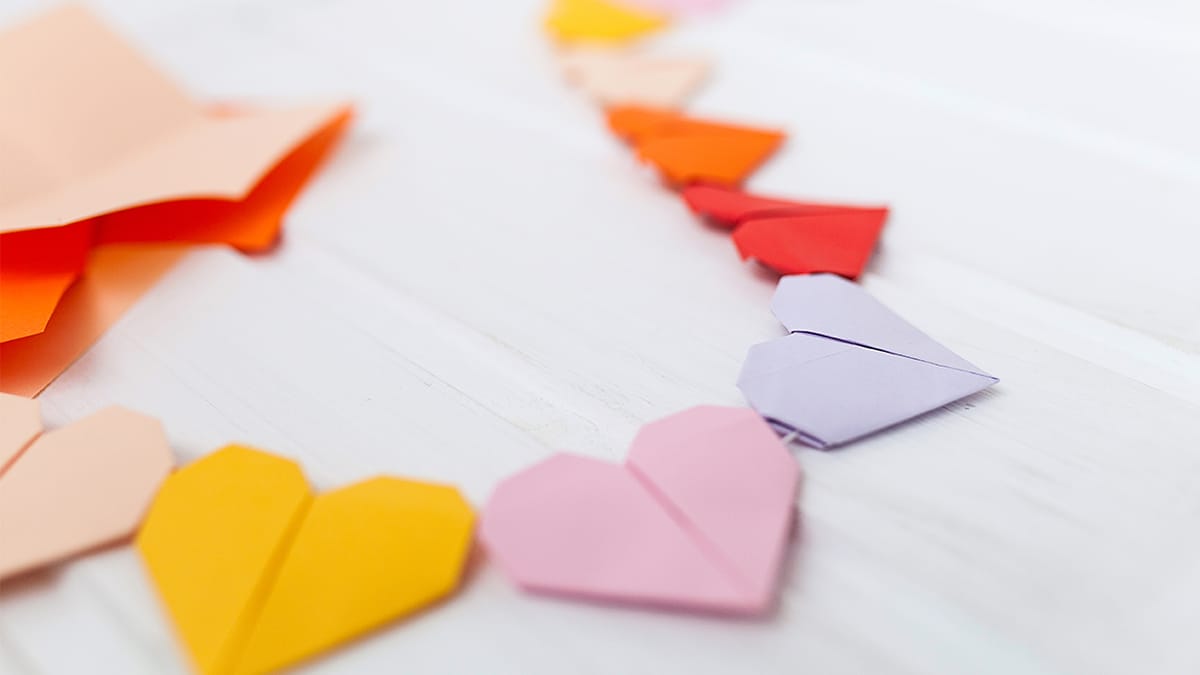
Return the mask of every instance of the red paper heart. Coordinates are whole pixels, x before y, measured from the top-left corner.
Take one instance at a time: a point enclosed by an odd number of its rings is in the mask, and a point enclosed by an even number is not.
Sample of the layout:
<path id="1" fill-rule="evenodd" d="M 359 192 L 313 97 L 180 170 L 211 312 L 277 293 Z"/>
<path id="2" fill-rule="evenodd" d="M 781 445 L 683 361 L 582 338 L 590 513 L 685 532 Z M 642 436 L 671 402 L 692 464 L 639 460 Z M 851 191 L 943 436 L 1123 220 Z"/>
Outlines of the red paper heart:
<path id="1" fill-rule="evenodd" d="M 867 207 L 792 200 L 752 195 L 735 188 L 699 183 L 688 186 L 682 190 L 682 197 L 693 212 L 719 225 L 731 228 L 753 219 L 850 213 L 877 212 L 881 210 L 886 214 L 887 208 Z"/>
<path id="2" fill-rule="evenodd" d="M 783 275 L 827 272 L 837 274 L 850 279 L 856 279 L 866 266 L 888 215 L 887 209 L 855 209 L 857 210 L 814 215 L 756 219 L 745 222 L 734 231 L 733 239 L 742 259 L 753 259 Z"/>

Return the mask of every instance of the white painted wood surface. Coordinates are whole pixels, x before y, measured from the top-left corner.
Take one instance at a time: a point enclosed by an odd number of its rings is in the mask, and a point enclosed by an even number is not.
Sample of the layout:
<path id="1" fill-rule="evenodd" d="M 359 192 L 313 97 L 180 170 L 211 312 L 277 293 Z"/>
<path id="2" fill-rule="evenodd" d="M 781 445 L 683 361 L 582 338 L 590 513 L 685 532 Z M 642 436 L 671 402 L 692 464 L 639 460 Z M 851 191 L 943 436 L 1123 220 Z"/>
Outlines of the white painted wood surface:
<path id="1" fill-rule="evenodd" d="M 1200 672 L 1200 316 L 1200 220 L 1195 209 L 1200 176 L 1200 6 L 1191 0 L 746 0 L 726 13 L 678 26 L 653 46 L 711 54 L 719 69 L 693 109 L 734 119 L 784 125 L 795 134 L 787 150 L 754 180 L 753 188 L 798 196 L 891 201 L 896 211 L 865 286 L 903 315 L 1004 380 L 991 391 L 839 452 L 796 451 L 807 474 L 803 526 L 777 616 L 765 622 L 738 622 L 540 599 L 520 594 L 485 561 L 453 601 L 311 665 L 311 673 L 455 673 L 1171 674 Z M 194 254 L 42 396 L 51 423 L 63 423 L 114 401 L 160 416 L 186 460 L 236 439 L 299 458 L 321 488 L 387 471 L 457 483 L 479 505 L 498 480 L 558 448 L 618 459 L 639 424 L 696 403 L 740 404 L 733 382 L 748 345 L 780 333 L 767 308 L 773 280 L 741 267 L 727 238 L 701 226 L 603 130 L 598 112 L 559 80 L 538 22 L 542 0 L 105 0 L 95 6 L 198 94 L 210 99 L 353 97 L 363 112 L 347 143 L 291 213 L 285 244 L 271 256 L 248 258 L 218 249 Z M 133 551 L 122 547 L 0 591 L 0 673 L 172 673 L 184 670 L 180 652 Z M 0 20 L 11 21 L 43 4 L 34 0 L 5 0 Z"/>

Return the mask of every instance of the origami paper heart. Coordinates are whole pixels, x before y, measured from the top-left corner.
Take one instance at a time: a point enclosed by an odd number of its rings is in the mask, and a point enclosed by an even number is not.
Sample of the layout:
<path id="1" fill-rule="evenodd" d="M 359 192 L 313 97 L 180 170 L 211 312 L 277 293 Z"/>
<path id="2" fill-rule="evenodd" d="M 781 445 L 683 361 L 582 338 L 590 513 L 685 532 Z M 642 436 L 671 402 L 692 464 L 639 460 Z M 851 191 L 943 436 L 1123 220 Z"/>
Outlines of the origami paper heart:
<path id="1" fill-rule="evenodd" d="M 635 439 L 625 466 L 562 453 L 500 483 L 483 513 L 482 535 L 490 551 L 513 581 L 529 591 L 614 601 L 741 614 L 758 614 L 771 607 L 793 515 L 800 470 L 770 428 L 751 410 L 705 406 L 693 408 L 644 426 Z"/>
<path id="2" fill-rule="evenodd" d="M 609 127 L 619 136 L 633 143 L 640 159 L 656 167 L 668 183 L 675 185 L 702 182 L 731 186 L 740 184 L 776 151 L 786 137 L 782 132 L 689 118 L 669 110 L 630 106 L 619 106 L 608 110 Z"/>
<path id="3" fill-rule="evenodd" d="M 602 105 L 637 104 L 667 108 L 672 108 L 683 104 L 708 75 L 712 65 L 706 60 L 695 58 L 669 58 L 644 56 L 611 49 L 581 49 L 568 50 L 559 57 L 568 79 L 583 89 L 589 96 Z"/>
<path id="4" fill-rule="evenodd" d="M 36 402 L 30 400 L 0 393 L 0 579 L 55 563 L 132 535 L 158 487 L 173 465 L 172 453 L 160 425 L 155 420 L 119 407 L 109 408 L 60 429 L 43 434 Z"/>
<path id="5" fill-rule="evenodd" d="M 554 0 L 545 22 L 546 30 L 555 37 L 566 42 L 625 42 L 662 28 L 668 23 L 665 17 L 614 2 L 603 0 Z"/>
<path id="6" fill-rule="evenodd" d="M 790 332 L 788 336 L 756 345 L 750 351 L 737 383 L 750 403 L 766 420 L 818 448 L 840 445 L 906 420 L 986 388 L 998 381 L 912 326 L 852 283 L 833 275 L 783 277 L 772 303 L 773 312 Z"/>
<path id="7" fill-rule="evenodd" d="M 887 211 L 762 219 L 749 221 L 734 230 L 733 240 L 742 259 L 753 259 L 783 275 L 828 272 L 855 279 L 861 275 L 875 247 L 887 216 Z"/>
<path id="8" fill-rule="evenodd" d="M 742 259 L 752 259 L 782 274 L 833 273 L 854 279 L 860 276 L 871 256 L 889 213 L 887 208 L 849 206 L 761 197 L 724 187 L 698 184 L 685 187 L 681 194 L 691 210 L 717 224 L 734 229 L 733 239 Z"/>
<path id="9" fill-rule="evenodd" d="M 137 541 L 138 548 L 197 670 L 206 674 L 257 674 L 286 667 L 430 604 L 456 588 L 470 545 L 473 520 L 472 510 L 455 488 L 382 476 L 314 497 L 297 463 L 241 446 L 228 446 L 171 475 L 156 498 Z"/>

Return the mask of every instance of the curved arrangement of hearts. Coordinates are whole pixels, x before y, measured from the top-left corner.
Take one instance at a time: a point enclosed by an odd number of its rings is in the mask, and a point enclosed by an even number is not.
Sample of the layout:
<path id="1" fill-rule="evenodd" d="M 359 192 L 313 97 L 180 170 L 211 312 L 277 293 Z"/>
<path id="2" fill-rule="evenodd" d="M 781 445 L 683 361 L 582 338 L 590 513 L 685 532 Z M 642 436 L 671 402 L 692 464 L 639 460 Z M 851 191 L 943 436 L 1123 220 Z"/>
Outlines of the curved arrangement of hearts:
<path id="1" fill-rule="evenodd" d="M 245 252 L 267 252 L 280 236 L 283 214 L 348 125 L 352 109 L 343 103 L 273 111 L 197 104 L 84 9 L 58 8 L 0 35 L 0 88 L 7 103 L 0 112 L 0 145 L 22 153 L 0 153 L 0 174 L 27 177 L 0 192 L 0 451 L 0 580 L 14 579 L 111 546 L 132 542 L 192 668 L 208 675 L 238 675 L 283 670 L 452 597 L 474 559 L 494 564 L 520 589 L 552 598 L 765 619 L 776 609 L 797 526 L 802 474 L 792 441 L 820 449 L 841 447 L 981 391 L 998 381 L 886 307 L 854 282 L 867 270 L 891 212 L 888 206 L 755 194 L 745 183 L 786 144 L 787 133 L 771 124 L 734 122 L 683 111 L 714 68 L 705 58 L 644 53 L 629 44 L 684 17 L 712 14 L 725 0 L 552 0 L 544 21 L 565 78 L 600 106 L 609 131 L 702 221 L 728 233 L 739 256 L 780 276 L 771 308 L 785 334 L 750 347 L 737 382 L 749 407 L 696 406 L 642 426 L 620 463 L 560 451 L 498 483 L 478 515 L 481 555 L 474 555 L 476 511 L 454 486 L 382 475 L 318 494 L 295 461 L 249 446 L 231 444 L 178 468 L 162 425 L 141 413 L 114 406 L 47 432 L 35 397 L 196 243 L 223 244 Z"/>

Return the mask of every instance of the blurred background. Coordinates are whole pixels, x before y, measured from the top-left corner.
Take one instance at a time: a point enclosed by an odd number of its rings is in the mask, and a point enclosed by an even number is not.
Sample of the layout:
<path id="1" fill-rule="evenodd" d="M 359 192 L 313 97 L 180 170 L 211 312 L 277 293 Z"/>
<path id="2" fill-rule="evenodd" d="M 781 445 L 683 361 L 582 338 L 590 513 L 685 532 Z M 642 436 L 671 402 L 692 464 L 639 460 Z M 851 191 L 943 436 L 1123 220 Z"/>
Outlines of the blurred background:
<path id="1" fill-rule="evenodd" d="M 313 672 L 558 673 L 1186 673 L 1200 672 L 1193 636 L 1199 602 L 1200 460 L 1200 215 L 1200 2 L 1176 0 L 740 0 L 723 10 L 678 21 L 644 45 L 649 53 L 706 55 L 716 67 L 689 112 L 789 130 L 789 145 L 749 182 L 756 192 L 811 199 L 892 204 L 893 214 L 864 284 L 891 307 L 1003 381 L 994 391 L 833 455 L 803 450 L 805 524 L 779 615 L 765 623 L 741 623 L 528 599 L 483 564 L 457 600 L 313 665 Z M 250 258 L 216 247 L 191 256 L 41 397 L 53 424 L 116 401 L 161 417 L 186 459 L 238 438 L 300 459 L 322 488 L 383 471 L 445 479 L 481 504 L 496 481 L 560 447 L 617 459 L 640 423 L 697 403 L 742 404 L 733 382 L 747 347 L 780 332 L 766 307 L 776 279 L 743 269 L 727 237 L 703 227 L 604 129 L 602 111 L 563 81 L 541 22 L 545 0 L 97 0 L 87 3 L 197 98 L 217 103 L 354 100 L 360 114 L 342 145 L 292 208 L 279 250 Z M 0 672 L 181 673 L 179 652 L 131 553 L 119 549 L 0 596 Z M 52 5 L 30 0 L 2 0 L 0 26 Z"/>

